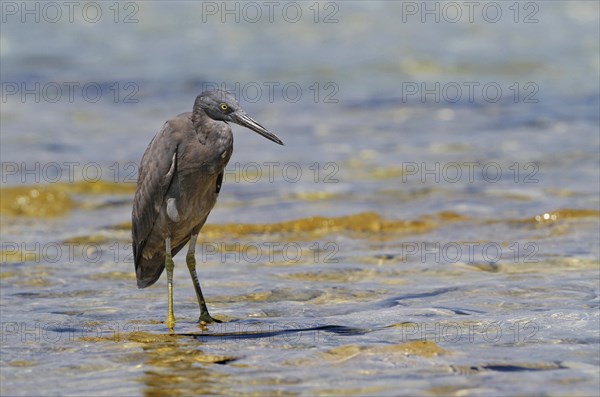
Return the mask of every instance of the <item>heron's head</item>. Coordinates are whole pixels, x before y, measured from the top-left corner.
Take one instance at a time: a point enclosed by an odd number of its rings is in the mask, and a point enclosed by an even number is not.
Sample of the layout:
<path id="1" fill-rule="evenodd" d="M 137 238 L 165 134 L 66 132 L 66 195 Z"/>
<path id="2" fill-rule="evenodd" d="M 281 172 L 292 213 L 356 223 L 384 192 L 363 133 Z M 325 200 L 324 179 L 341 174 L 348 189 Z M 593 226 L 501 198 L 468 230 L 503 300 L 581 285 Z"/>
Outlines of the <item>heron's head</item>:
<path id="1" fill-rule="evenodd" d="M 211 118 L 219 121 L 232 122 L 250 129 L 272 141 L 282 145 L 284 144 L 277 136 L 261 125 L 251 117 L 247 115 L 233 95 L 225 91 L 217 89 L 213 89 L 202 92 L 196 99 L 194 106 L 194 111 L 202 111 Z"/>

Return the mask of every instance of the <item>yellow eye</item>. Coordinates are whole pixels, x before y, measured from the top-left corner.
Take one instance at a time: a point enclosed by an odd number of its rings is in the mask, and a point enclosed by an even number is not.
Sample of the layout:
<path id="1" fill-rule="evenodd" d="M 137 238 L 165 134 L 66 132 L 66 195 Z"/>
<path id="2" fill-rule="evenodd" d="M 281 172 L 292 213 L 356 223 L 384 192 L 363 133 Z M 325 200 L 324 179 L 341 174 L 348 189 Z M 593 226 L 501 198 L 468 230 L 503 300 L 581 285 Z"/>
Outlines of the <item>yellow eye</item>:
<path id="1" fill-rule="evenodd" d="M 224 110 L 224 111 L 228 109 L 228 108 L 227 104 L 223 103 L 221 103 L 220 106 L 221 109 Z"/>

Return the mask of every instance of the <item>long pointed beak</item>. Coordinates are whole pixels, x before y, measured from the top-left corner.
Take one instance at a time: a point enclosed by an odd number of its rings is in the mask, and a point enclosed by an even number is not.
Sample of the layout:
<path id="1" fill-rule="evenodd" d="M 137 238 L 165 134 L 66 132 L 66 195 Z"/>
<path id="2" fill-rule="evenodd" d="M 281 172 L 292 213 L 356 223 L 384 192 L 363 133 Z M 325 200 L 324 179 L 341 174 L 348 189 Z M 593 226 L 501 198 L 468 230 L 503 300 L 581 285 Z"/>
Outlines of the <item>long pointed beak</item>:
<path id="1" fill-rule="evenodd" d="M 277 136 L 261 125 L 255 120 L 243 112 L 238 112 L 231 113 L 232 121 L 235 123 L 250 129 L 270 140 L 281 145 L 285 145 Z"/>

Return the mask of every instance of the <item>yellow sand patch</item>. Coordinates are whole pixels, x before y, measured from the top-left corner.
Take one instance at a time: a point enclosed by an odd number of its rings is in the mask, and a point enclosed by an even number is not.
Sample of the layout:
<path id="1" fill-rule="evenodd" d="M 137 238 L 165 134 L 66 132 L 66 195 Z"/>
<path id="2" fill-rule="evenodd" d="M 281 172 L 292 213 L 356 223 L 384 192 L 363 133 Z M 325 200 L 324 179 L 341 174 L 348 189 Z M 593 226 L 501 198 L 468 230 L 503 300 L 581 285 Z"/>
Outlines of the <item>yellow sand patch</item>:
<path id="1" fill-rule="evenodd" d="M 4 215 L 17 216 L 40 217 L 42 218 L 60 216 L 65 214 L 75 207 L 75 202 L 72 197 L 73 194 L 93 195 L 102 194 L 129 194 L 135 192 L 135 183 L 114 183 L 100 180 L 94 182 L 80 181 L 72 183 L 60 183 L 40 185 L 7 187 L 0 190 L 0 213 Z"/>

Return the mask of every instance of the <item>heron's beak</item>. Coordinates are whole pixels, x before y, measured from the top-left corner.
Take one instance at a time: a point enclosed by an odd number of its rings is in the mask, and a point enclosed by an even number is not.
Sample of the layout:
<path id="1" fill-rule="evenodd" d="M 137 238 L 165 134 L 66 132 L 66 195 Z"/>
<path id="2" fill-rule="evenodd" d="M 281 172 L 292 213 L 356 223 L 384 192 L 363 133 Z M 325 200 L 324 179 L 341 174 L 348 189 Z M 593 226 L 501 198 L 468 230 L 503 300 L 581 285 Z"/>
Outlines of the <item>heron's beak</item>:
<path id="1" fill-rule="evenodd" d="M 232 121 L 240 125 L 250 129 L 254 131 L 268 139 L 281 145 L 285 144 L 278 138 L 278 137 L 249 116 L 246 113 L 237 111 L 229 115 L 232 117 Z"/>

